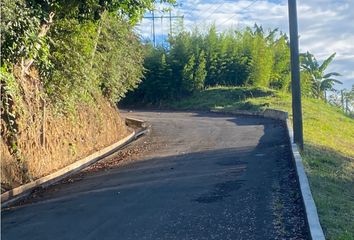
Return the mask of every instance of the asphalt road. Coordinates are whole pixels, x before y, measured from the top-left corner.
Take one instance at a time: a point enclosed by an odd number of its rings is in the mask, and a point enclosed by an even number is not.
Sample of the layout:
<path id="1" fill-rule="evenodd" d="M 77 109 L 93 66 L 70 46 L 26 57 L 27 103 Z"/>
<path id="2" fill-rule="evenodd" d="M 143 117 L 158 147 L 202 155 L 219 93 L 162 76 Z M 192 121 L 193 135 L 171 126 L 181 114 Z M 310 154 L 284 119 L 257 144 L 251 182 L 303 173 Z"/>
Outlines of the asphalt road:
<path id="1" fill-rule="evenodd" d="M 187 240 L 198 239 L 243 239 L 247 240 L 256 239 L 309 239 L 294 169 L 291 162 L 290 149 L 286 139 L 286 130 L 283 124 L 274 120 L 250 117 L 239 117 L 209 113 L 167 112 L 134 112 L 127 115 L 134 117 L 144 119 L 152 123 L 153 130 L 150 136 L 139 141 L 150 146 L 145 150 L 117 168 L 87 174 L 79 181 L 68 184 L 57 185 L 54 191 L 48 191 L 40 198 L 29 204 L 2 211 L 2 239 L 86 239 L 152 240 L 165 239 Z"/>

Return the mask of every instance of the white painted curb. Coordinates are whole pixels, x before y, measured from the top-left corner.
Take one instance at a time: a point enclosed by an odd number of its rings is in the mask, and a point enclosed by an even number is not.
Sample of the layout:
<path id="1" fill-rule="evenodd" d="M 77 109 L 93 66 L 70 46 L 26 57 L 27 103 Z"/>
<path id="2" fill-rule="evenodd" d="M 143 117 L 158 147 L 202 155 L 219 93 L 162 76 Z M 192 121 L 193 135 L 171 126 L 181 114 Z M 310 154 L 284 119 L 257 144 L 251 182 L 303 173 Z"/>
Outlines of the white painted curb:
<path id="1" fill-rule="evenodd" d="M 290 121 L 286 119 L 286 124 L 289 136 L 290 143 L 295 164 L 298 180 L 300 187 L 301 193 L 309 227 L 310 232 L 312 240 L 326 240 L 324 235 L 323 230 L 320 224 L 316 206 L 313 198 L 307 176 L 303 165 L 301 156 L 297 146 L 294 142 L 293 132 Z"/>

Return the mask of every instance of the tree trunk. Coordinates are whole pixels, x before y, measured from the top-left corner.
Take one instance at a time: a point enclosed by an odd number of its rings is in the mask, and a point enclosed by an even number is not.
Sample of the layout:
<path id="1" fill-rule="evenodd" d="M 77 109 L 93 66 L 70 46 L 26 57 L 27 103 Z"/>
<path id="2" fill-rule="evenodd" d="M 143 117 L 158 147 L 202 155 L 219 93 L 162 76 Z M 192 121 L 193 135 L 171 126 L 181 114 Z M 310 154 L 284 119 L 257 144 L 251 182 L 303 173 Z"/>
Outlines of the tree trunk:
<path id="1" fill-rule="evenodd" d="M 40 30 L 38 34 L 38 38 L 41 38 L 45 36 L 48 32 L 53 21 L 53 18 L 55 14 L 56 13 L 52 12 L 49 15 L 48 20 L 46 20 L 44 24 L 40 27 Z M 31 58 L 23 61 L 22 62 L 22 74 L 28 73 L 29 68 L 30 68 L 34 61 L 34 60 L 35 59 Z M 36 43 L 35 48 L 37 51 L 41 48 L 41 44 L 40 43 Z"/>
<path id="2" fill-rule="evenodd" d="M 102 29 L 102 16 L 101 14 L 101 19 L 99 21 L 97 32 L 95 40 L 93 49 L 91 55 L 90 68 L 92 69 L 93 67 L 94 59 L 97 49 L 97 47 L 99 39 Z"/>

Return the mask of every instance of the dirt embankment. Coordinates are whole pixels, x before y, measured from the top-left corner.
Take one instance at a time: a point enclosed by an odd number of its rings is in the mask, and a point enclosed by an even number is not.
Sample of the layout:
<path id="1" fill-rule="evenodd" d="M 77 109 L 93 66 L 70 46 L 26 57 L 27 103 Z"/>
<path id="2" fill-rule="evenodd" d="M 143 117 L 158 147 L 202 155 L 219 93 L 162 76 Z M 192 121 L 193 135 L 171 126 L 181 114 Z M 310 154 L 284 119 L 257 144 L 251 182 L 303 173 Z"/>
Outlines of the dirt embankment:
<path id="1" fill-rule="evenodd" d="M 32 77 L 28 77 L 20 82 L 22 94 L 22 99 L 12 106 L 13 109 L 16 114 L 16 131 L 9 129 L 9 124 L 5 121 L 7 120 L 2 111 L 1 125 L 2 126 L 0 147 L 1 153 L 1 192 L 49 174 L 82 158 L 98 150 L 115 142 L 129 134 L 122 119 L 118 111 L 101 96 L 97 96 L 94 104 L 82 104 L 78 105 L 75 116 L 63 115 L 54 112 L 50 104 L 44 102 L 43 95 L 38 79 L 35 74 L 31 74 Z"/>

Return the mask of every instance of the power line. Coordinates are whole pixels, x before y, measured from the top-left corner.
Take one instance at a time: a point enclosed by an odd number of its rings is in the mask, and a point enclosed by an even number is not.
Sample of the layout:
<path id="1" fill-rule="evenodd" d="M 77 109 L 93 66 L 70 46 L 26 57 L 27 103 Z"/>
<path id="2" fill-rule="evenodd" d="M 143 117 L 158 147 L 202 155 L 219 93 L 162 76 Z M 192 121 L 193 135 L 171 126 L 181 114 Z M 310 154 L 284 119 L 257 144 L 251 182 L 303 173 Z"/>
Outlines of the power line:
<path id="1" fill-rule="evenodd" d="M 221 26 L 230 20 L 235 16 L 240 13 L 241 13 L 246 10 L 252 6 L 257 2 L 260 0 L 253 0 L 253 2 L 240 10 L 236 13 L 232 15 L 232 16 L 225 20 L 220 24 L 217 25 Z"/>
<path id="2" fill-rule="evenodd" d="M 170 11 L 168 16 L 160 15 L 162 16 L 155 16 L 154 9 L 152 12 L 152 16 L 146 16 L 142 18 L 147 19 L 152 19 L 152 33 L 153 45 L 156 46 L 156 40 L 155 23 L 155 19 L 161 19 L 161 25 L 163 28 L 163 24 L 162 23 L 164 18 L 167 19 L 169 19 L 170 25 L 169 23 L 170 31 L 169 31 L 172 35 L 172 19 L 182 19 L 184 18 L 183 14 L 182 16 L 175 15 L 174 17 L 171 13 L 171 11 Z M 163 29 L 162 30 L 163 32 Z"/>
<path id="3" fill-rule="evenodd" d="M 216 1 L 212 1 L 205 4 L 210 5 L 206 10 L 200 11 L 199 10 L 197 7 L 193 6 L 192 6 L 188 9 L 191 10 L 195 13 L 185 12 L 184 13 L 185 15 L 190 16 L 196 18 L 202 18 L 202 16 L 209 13 L 208 11 L 216 6 L 214 5 L 217 4 L 218 4 L 225 0 L 214 0 Z M 200 20 L 196 21 L 199 22 L 199 21 Z"/>
<path id="4" fill-rule="evenodd" d="M 215 4 L 218 4 L 224 0 L 218 0 L 220 1 L 215 1 L 208 3 L 212 5 L 211 6 L 205 10 L 202 14 L 198 15 L 201 17 L 207 13 L 209 13 L 207 12 L 215 7 L 214 3 Z"/>
<path id="5" fill-rule="evenodd" d="M 199 24 L 197 24 L 197 26 L 204 22 L 204 20 L 208 19 L 210 16 L 211 16 L 220 8 L 227 2 L 223 1 L 220 5 L 217 6 L 217 8 L 215 8 L 213 12 L 212 12 L 206 17 L 205 17 L 198 21 L 199 22 L 201 23 Z"/>

